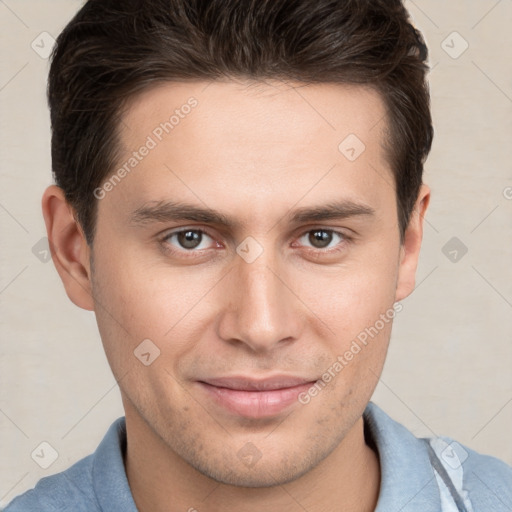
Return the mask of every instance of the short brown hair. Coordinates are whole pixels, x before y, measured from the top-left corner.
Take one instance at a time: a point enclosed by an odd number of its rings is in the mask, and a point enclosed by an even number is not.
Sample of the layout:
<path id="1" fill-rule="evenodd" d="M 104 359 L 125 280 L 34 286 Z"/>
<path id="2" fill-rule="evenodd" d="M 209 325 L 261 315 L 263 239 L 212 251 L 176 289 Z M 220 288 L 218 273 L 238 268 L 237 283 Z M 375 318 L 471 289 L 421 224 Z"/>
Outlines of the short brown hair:
<path id="1" fill-rule="evenodd" d="M 94 237 L 97 202 L 93 192 L 113 172 L 119 155 L 119 126 L 124 104 L 137 93 L 158 82 L 235 78 L 292 80 L 304 83 L 328 82 L 371 85 L 381 94 L 387 108 L 389 133 L 387 144 L 389 162 L 394 174 L 400 230 L 402 238 L 422 182 L 423 164 L 430 150 L 433 136 L 428 85 L 426 80 L 428 52 L 422 36 L 411 24 L 402 0 L 88 0 L 60 34 L 53 52 L 49 76 L 48 91 L 52 130 L 52 166 L 56 184 L 62 188 L 91 246 Z"/>

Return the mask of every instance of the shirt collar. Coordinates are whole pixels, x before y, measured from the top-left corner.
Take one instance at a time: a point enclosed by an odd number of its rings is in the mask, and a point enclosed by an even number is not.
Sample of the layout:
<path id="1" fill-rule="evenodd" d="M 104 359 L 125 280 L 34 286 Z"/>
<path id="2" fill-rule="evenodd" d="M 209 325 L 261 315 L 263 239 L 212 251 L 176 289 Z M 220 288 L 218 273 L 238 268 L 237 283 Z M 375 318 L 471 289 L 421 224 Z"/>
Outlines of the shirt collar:
<path id="1" fill-rule="evenodd" d="M 424 442 L 417 438 L 402 425 L 394 421 L 376 405 L 370 401 L 364 413 L 365 430 L 370 437 L 370 441 L 376 449 L 379 455 L 381 471 L 381 483 L 379 497 L 375 512 L 387 512 L 391 511 L 410 512 L 416 511 L 427 512 L 439 512 L 441 508 L 439 490 Z"/>
<path id="2" fill-rule="evenodd" d="M 126 432 L 125 417 L 120 417 L 110 427 L 95 453 L 93 462 L 92 473 L 94 489 L 98 501 L 102 510 L 106 512 L 121 510 L 124 512 L 138 512 L 128 483 L 123 459 L 126 448 Z"/>

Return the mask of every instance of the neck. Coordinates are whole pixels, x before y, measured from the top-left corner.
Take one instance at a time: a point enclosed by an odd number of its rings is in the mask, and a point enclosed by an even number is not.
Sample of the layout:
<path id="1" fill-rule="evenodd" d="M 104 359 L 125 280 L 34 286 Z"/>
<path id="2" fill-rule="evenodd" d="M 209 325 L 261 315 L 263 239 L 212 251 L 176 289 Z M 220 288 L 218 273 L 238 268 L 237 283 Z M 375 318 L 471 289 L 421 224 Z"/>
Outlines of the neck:
<path id="1" fill-rule="evenodd" d="M 125 460 L 126 472 L 134 500 L 140 512 L 164 512 L 195 511 L 224 512 L 228 511 L 247 512 L 273 511 L 286 512 L 315 512 L 324 511 L 369 512 L 375 510 L 380 486 L 380 468 L 377 454 L 365 443 L 363 418 L 359 419 L 333 452 L 309 472 L 286 484 L 262 488 L 238 487 L 217 482 L 197 471 L 168 447 L 140 416 L 126 412 L 127 450 Z"/>

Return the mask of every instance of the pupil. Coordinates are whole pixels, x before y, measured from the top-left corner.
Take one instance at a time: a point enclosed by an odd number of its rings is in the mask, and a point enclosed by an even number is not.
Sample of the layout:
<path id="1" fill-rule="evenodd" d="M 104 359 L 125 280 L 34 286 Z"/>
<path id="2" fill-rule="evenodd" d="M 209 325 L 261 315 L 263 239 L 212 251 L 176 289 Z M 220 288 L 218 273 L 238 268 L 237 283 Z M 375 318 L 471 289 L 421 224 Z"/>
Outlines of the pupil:
<path id="1" fill-rule="evenodd" d="M 200 234 L 195 231 L 186 231 L 178 234 L 178 239 L 180 244 L 185 248 L 194 248 L 198 246 L 200 242 L 201 238 Z"/>
<path id="2" fill-rule="evenodd" d="M 309 239 L 312 244 L 317 247 L 324 247 L 328 246 L 332 238 L 332 234 L 324 230 L 319 230 L 317 231 L 313 231 L 310 235 Z"/>

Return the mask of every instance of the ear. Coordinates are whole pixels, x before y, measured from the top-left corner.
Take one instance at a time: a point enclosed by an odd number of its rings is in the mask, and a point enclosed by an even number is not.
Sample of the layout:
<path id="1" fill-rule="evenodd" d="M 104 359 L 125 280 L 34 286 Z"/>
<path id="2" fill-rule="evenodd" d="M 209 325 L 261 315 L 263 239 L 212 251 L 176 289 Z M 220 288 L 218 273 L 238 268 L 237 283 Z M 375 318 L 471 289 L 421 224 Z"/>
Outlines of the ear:
<path id="1" fill-rule="evenodd" d="M 415 286 L 415 278 L 422 240 L 423 232 L 424 217 L 430 200 L 430 190 L 426 185 L 422 185 L 407 227 L 404 235 L 404 239 L 400 251 L 400 255 L 399 270 L 395 297 L 395 301 L 399 301 L 411 294 Z"/>
<path id="2" fill-rule="evenodd" d="M 45 190 L 42 199 L 42 209 L 53 261 L 66 290 L 67 295 L 74 304 L 84 309 L 92 311 L 94 303 L 92 297 L 90 275 L 90 249 L 80 226 L 73 216 L 73 210 L 66 200 L 63 190 L 53 184 Z"/>

